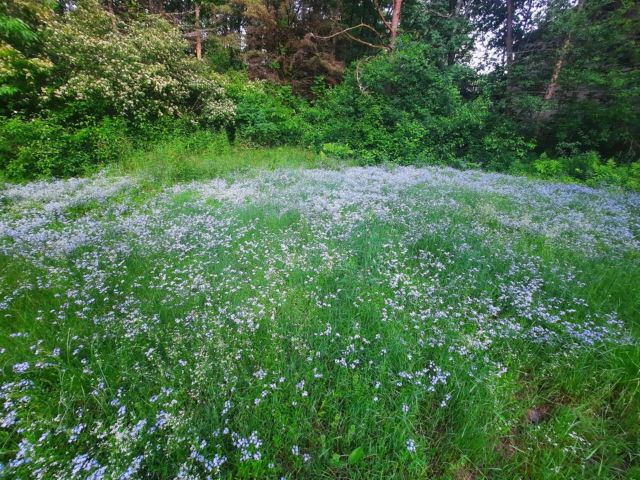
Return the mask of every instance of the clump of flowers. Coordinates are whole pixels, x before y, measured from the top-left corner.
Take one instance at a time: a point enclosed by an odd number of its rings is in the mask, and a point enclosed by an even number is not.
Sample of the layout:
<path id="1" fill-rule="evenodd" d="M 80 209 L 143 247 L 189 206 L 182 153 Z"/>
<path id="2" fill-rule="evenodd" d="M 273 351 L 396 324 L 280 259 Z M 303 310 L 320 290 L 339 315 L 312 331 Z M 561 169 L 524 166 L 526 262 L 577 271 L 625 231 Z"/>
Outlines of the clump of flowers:
<path id="1" fill-rule="evenodd" d="M 608 260 L 636 254 L 640 247 L 633 234 L 638 224 L 640 197 L 547 184 L 491 174 L 434 168 L 370 168 L 268 172 L 173 186 L 140 201 L 130 194 L 139 186 L 135 179 L 100 176 L 84 179 L 3 186 L 0 195 L 0 293 L 0 328 L 8 340 L 0 350 L 0 427 L 6 447 L 2 474 L 10 478 L 122 478 L 311 477 L 320 469 L 350 468 L 382 454 L 425 465 L 423 454 L 445 442 L 431 444 L 430 428 L 443 418 L 456 415 L 480 391 L 497 407 L 513 372 L 526 370 L 519 355 L 534 352 L 546 366 L 562 359 L 569 364 L 582 353 L 602 355 L 609 347 L 635 346 L 622 314 L 582 295 L 586 276 L 570 263 L 552 262 L 520 247 L 532 232 L 594 262 L 606 251 Z M 554 437 L 553 431 L 543 430 L 578 463 L 593 456 L 589 435 Z M 468 198 L 489 193 L 518 206 L 504 211 L 488 201 L 481 211 Z M 386 451 L 372 452 L 383 429 Z M 503 416 L 486 412 L 492 422 L 503 422 Z M 372 462 L 367 468 L 382 468 L 389 462 Z"/>
<path id="2" fill-rule="evenodd" d="M 183 53 L 187 46 L 179 30 L 164 19 L 154 16 L 147 16 L 140 20 L 134 18 L 114 23 L 106 11 L 93 1 L 84 1 L 62 18 L 53 18 L 47 26 L 50 49 L 49 56 L 54 63 L 58 86 L 51 93 L 44 91 L 42 101 L 66 101 L 73 108 L 93 115 L 116 115 L 140 121 L 155 119 L 165 116 L 193 114 L 209 124 L 220 125 L 232 120 L 234 116 L 234 103 L 225 96 L 222 77 L 211 73 L 205 73 L 201 64 Z"/>

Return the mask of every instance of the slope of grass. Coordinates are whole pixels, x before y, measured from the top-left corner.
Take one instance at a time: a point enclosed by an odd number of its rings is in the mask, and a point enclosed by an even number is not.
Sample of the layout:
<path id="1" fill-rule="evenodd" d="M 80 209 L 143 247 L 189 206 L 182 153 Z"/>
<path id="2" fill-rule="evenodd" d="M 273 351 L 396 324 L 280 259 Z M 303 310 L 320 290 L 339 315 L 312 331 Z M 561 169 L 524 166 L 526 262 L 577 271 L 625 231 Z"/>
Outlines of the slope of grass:
<path id="1" fill-rule="evenodd" d="M 0 474 L 8 478 L 498 478 L 633 478 L 639 474 L 640 392 L 638 335 L 640 267 L 640 196 L 505 176 L 431 168 L 379 168 L 246 170 L 248 166 L 270 167 L 274 158 L 228 150 L 234 166 L 227 166 L 218 152 L 197 150 L 196 161 L 184 160 L 184 147 L 165 147 L 124 166 L 136 176 L 104 177 L 7 187 L 0 194 L 1 363 Z M 314 165 L 314 160 L 292 150 L 279 150 L 289 167 Z M 168 168 L 189 168 L 187 175 L 155 168 L 157 159 L 165 158 Z"/>

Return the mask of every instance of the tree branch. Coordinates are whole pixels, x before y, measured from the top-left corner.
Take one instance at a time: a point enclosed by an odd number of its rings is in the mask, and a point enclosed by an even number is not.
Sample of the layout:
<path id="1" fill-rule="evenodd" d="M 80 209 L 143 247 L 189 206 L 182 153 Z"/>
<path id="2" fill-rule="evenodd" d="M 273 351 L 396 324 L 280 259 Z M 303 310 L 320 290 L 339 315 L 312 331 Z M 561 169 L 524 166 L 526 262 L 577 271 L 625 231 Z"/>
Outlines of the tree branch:
<path id="1" fill-rule="evenodd" d="M 311 33 L 312 37 L 323 40 L 329 40 L 338 36 L 343 35 L 347 36 L 351 40 L 363 44 L 372 48 L 385 49 L 390 49 L 391 47 L 387 45 L 375 44 L 366 41 L 353 36 L 349 32 L 357 29 L 364 28 L 369 30 L 375 33 L 379 38 L 381 35 L 376 29 L 365 23 L 362 23 L 355 26 L 347 28 L 330 35 L 326 36 L 321 36 Z"/>
<path id="2" fill-rule="evenodd" d="M 353 30 L 361 28 L 365 28 L 375 33 L 379 37 L 381 37 L 380 33 L 374 28 L 369 25 L 364 23 L 359 24 L 342 30 L 330 35 L 326 36 L 320 36 L 315 34 L 311 34 L 316 38 L 327 40 L 346 33 Z"/>
<path id="3" fill-rule="evenodd" d="M 424 7 L 423 6 L 422 11 L 425 13 L 433 15 L 441 18 L 445 18 L 448 19 L 453 17 L 454 16 L 450 13 L 443 13 L 439 11 L 430 8 Z"/>
<path id="4" fill-rule="evenodd" d="M 379 1 L 377 0 L 372 0 L 374 6 L 378 15 L 387 29 L 390 31 L 392 30 L 391 24 L 385 17 L 380 8 Z"/>
<path id="5" fill-rule="evenodd" d="M 372 48 L 383 49 L 391 50 L 391 47 L 387 45 L 375 44 L 368 42 L 353 36 L 349 33 L 345 33 L 345 36 L 351 40 L 362 44 Z"/>

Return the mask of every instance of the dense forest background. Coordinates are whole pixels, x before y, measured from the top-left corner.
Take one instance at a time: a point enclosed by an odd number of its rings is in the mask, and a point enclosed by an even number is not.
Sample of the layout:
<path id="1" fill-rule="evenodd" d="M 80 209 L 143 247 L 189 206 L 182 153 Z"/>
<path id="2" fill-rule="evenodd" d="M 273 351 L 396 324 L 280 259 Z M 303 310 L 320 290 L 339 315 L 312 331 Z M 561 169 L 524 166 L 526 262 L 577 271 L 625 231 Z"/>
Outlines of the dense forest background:
<path id="1" fill-rule="evenodd" d="M 219 141 L 251 146 L 302 145 L 322 155 L 367 164 L 386 162 L 470 167 L 640 188 L 640 3 L 632 0 L 357 0 L 103 0 L 1 0 L 0 5 L 0 168 L 7 179 L 77 175 L 116 161 L 161 139 L 214 137 Z"/>

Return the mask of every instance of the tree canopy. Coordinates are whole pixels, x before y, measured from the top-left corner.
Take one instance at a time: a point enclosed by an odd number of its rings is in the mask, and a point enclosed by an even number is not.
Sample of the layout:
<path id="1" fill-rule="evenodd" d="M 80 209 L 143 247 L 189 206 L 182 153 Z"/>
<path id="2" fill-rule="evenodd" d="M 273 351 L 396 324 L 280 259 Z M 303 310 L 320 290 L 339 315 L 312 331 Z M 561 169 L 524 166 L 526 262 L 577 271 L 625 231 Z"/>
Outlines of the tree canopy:
<path id="1" fill-rule="evenodd" d="M 108 118 L 122 123 L 127 133 L 154 130 L 150 126 L 171 118 L 199 128 L 226 129 L 231 139 L 261 143 L 301 143 L 320 150 L 347 152 L 367 161 L 432 162 L 502 169 L 547 169 L 549 160 L 560 161 L 565 175 L 584 177 L 610 159 L 616 166 L 631 166 L 640 156 L 640 5 L 630 0 L 512 0 L 501 1 L 435 0 L 135 0 L 77 0 L 69 2 L 42 0 L 5 0 L 0 3 L 0 114 L 3 118 L 4 168 L 19 156 L 20 137 L 29 138 L 35 121 L 68 131 L 94 127 Z"/>

